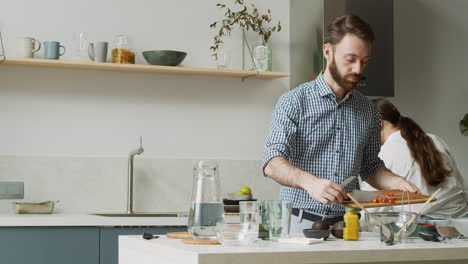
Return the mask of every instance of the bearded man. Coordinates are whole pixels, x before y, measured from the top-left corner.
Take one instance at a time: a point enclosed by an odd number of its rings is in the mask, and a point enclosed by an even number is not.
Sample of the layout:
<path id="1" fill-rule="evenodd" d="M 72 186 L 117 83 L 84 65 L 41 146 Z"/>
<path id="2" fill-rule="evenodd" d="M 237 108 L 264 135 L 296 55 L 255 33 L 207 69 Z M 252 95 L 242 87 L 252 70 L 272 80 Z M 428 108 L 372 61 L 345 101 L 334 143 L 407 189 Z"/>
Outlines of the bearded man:
<path id="1" fill-rule="evenodd" d="M 355 89 L 362 76 L 364 70 L 369 61 L 374 34 L 370 26 L 358 16 L 346 15 L 337 18 L 328 26 L 323 51 L 327 64 L 326 69 L 313 81 L 303 84 L 281 96 L 272 117 L 270 134 L 266 143 L 263 167 L 264 174 L 282 185 L 280 193 L 281 200 L 291 201 L 293 205 L 291 225 L 291 232 L 298 232 L 302 233 L 302 229 L 310 228 L 314 221 L 323 219 L 331 224 L 341 220 L 345 210 L 341 204 L 347 197 L 347 193 L 359 188 L 359 182 L 356 178 L 344 187 L 340 186 L 347 178 L 358 175 L 376 189 L 397 189 L 418 192 L 418 188 L 403 178 L 386 169 L 384 163 L 378 156 L 380 149 L 381 135 L 380 131 L 381 123 L 380 114 L 369 99 Z"/>

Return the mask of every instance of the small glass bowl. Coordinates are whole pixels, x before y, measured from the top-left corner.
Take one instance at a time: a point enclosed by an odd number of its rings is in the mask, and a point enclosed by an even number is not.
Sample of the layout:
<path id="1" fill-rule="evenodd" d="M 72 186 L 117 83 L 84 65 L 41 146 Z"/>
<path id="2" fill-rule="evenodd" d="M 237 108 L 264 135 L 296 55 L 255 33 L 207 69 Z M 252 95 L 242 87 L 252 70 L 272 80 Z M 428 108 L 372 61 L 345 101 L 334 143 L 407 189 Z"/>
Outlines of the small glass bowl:
<path id="1" fill-rule="evenodd" d="M 258 235 L 258 231 L 256 232 L 253 230 L 249 230 L 249 224 L 241 224 L 221 223 L 216 224 L 216 235 L 218 240 L 222 245 L 227 246 L 245 246 L 250 245 L 257 239 Z"/>

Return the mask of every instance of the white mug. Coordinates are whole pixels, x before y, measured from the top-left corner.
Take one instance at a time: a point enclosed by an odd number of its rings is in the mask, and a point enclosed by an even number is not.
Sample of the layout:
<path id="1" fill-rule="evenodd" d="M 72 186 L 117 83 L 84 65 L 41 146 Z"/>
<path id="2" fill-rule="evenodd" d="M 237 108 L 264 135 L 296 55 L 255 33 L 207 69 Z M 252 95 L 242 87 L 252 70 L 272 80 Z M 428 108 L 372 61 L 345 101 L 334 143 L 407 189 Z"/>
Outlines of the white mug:
<path id="1" fill-rule="evenodd" d="M 17 57 L 24 58 L 33 58 L 35 52 L 39 51 L 41 47 L 41 42 L 33 38 L 27 37 L 19 37 L 17 38 L 16 53 Z M 35 44 L 38 43 L 37 48 L 35 48 Z"/>

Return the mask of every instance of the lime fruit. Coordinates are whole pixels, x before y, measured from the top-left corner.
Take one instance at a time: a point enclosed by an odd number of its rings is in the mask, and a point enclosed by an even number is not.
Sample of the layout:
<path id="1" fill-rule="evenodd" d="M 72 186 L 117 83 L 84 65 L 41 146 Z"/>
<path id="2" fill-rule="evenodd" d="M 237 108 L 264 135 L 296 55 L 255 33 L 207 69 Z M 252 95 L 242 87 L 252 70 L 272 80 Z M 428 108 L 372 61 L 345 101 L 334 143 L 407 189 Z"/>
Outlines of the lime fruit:
<path id="1" fill-rule="evenodd" d="M 239 191 L 246 195 L 252 194 L 252 192 L 250 188 L 246 186 L 243 186 Z"/>

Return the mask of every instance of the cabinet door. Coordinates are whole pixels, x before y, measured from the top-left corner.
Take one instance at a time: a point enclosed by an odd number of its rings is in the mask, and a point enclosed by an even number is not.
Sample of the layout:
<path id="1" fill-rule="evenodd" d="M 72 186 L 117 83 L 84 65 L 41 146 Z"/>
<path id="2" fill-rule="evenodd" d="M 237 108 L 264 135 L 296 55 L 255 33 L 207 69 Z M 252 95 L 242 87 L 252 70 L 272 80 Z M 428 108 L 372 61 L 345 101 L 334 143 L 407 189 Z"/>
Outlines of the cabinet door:
<path id="1" fill-rule="evenodd" d="M 99 264 L 99 228 L 95 227 L 0 227 L 0 263 L 15 264 L 84 264 Z"/>
<path id="2" fill-rule="evenodd" d="M 186 227 L 101 227 L 100 246 L 100 264 L 118 264 L 118 235 L 143 235 L 143 233 L 160 234 L 165 234 L 168 232 L 182 232 L 187 231 Z"/>

